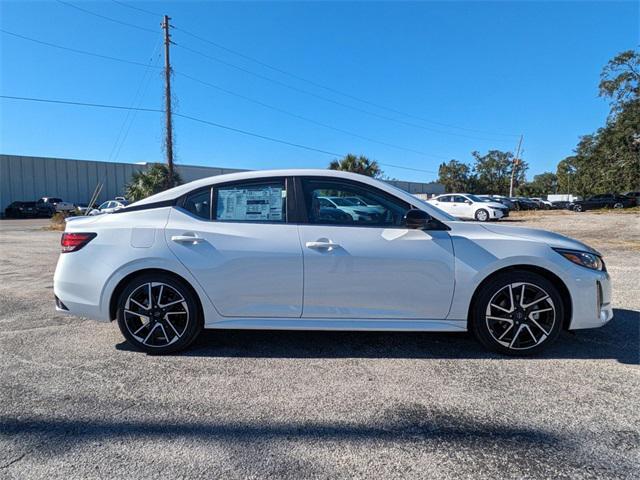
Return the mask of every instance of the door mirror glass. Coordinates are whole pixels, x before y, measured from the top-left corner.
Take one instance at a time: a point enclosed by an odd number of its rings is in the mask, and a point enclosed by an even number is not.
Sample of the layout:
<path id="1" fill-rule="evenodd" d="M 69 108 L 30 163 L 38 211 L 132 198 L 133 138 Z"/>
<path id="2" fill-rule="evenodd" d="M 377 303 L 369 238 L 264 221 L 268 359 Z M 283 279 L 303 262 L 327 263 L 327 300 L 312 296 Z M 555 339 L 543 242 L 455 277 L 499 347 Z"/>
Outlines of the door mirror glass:
<path id="1" fill-rule="evenodd" d="M 406 214 L 404 219 L 406 227 L 410 229 L 423 229 L 428 228 L 429 224 L 432 220 L 432 217 L 426 212 L 422 210 L 416 209 L 410 209 Z"/>

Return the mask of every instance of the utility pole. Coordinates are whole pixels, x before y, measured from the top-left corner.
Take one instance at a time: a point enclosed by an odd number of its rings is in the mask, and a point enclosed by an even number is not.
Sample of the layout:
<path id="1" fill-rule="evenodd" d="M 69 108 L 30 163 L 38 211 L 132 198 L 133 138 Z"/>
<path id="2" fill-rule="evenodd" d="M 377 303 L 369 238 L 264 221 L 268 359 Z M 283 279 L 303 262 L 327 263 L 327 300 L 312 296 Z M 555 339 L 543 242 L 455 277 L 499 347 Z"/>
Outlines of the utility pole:
<path id="1" fill-rule="evenodd" d="M 519 157 L 522 143 L 523 139 L 523 135 L 521 135 L 518 144 L 515 157 L 514 158 L 512 168 L 511 176 L 509 193 L 509 197 L 513 197 L 513 191 L 515 172 L 517 165 L 518 167 L 519 161 Z"/>
<path id="2" fill-rule="evenodd" d="M 170 26 L 169 22 L 170 17 L 164 14 L 162 25 L 164 32 L 165 60 L 165 101 L 166 123 L 166 135 L 165 142 L 168 171 L 168 178 L 170 189 L 174 184 L 173 144 L 172 120 L 171 82 L 170 50 L 171 43 L 169 30 Z"/>

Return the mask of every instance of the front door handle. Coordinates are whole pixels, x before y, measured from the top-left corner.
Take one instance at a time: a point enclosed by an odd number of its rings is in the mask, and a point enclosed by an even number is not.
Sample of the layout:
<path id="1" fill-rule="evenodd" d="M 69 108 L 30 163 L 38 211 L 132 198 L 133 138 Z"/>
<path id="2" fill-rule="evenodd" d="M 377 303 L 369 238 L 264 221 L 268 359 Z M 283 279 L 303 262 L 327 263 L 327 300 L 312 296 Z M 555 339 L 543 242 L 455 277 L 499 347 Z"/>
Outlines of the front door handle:
<path id="1" fill-rule="evenodd" d="M 325 249 L 330 250 L 339 246 L 340 245 L 329 241 L 309 241 L 311 242 L 306 242 L 305 246 L 308 248 L 313 249 Z"/>
<path id="2" fill-rule="evenodd" d="M 177 243 L 186 243 L 195 244 L 199 243 L 204 240 L 202 238 L 192 234 L 190 235 L 187 234 L 183 235 L 175 235 L 171 237 L 171 240 Z"/>

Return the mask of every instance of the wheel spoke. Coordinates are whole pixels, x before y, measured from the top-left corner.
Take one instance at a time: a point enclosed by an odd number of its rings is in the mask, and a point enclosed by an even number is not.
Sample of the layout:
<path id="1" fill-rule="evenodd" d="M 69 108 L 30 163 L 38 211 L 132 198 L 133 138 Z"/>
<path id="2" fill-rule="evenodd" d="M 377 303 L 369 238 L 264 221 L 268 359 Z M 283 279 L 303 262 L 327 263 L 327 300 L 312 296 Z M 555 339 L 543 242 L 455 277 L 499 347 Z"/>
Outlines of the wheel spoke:
<path id="1" fill-rule="evenodd" d="M 170 302 L 166 304 L 161 305 L 157 305 L 162 308 L 166 308 L 180 303 L 184 302 L 184 300 L 182 297 L 181 299 Z"/>
<path id="2" fill-rule="evenodd" d="M 512 312 L 516 309 L 512 286 L 511 283 L 508 287 L 510 300 L 510 312 Z"/>
<path id="3" fill-rule="evenodd" d="M 149 332 L 143 341 L 143 344 L 146 344 L 148 340 L 159 324 L 155 324 L 150 330 Z"/>
<path id="4" fill-rule="evenodd" d="M 162 295 L 163 293 L 164 288 L 164 284 L 161 284 L 160 287 L 160 291 L 158 295 L 157 301 L 157 305 L 160 306 L 161 306 Z"/>
<path id="5" fill-rule="evenodd" d="M 536 320 L 532 319 L 530 319 L 532 323 L 538 327 L 544 334 L 546 336 L 548 336 L 550 333 L 541 326 Z"/>
<path id="6" fill-rule="evenodd" d="M 513 348 L 514 345 L 520 333 L 523 330 L 524 326 L 525 325 L 520 325 L 518 329 L 515 334 L 510 343 L 509 348 Z"/>
<path id="7" fill-rule="evenodd" d="M 505 308 L 500 306 L 493 303 L 491 303 L 490 306 L 498 309 L 506 313 L 511 313 L 511 310 Z"/>
<path id="8" fill-rule="evenodd" d="M 149 310 L 150 308 L 140 303 L 134 299 L 132 298 L 130 298 L 129 301 L 137 305 L 144 310 Z"/>
<path id="9" fill-rule="evenodd" d="M 522 308 L 528 308 L 540 302 L 549 298 L 549 297 L 550 296 L 546 295 L 545 296 L 533 301 L 534 302 L 527 303 L 529 304 L 522 305 Z"/>
<path id="10" fill-rule="evenodd" d="M 522 285 L 520 297 L 519 301 L 520 305 L 523 308 L 527 308 L 523 306 L 524 299 L 526 286 L 527 285 L 523 283 Z"/>
<path id="11" fill-rule="evenodd" d="M 148 288 L 148 308 L 152 308 L 153 306 L 152 287 L 151 283 L 149 283 L 147 284 Z"/>
<path id="12" fill-rule="evenodd" d="M 178 332 L 174 325 L 173 324 L 169 319 L 167 316 L 165 319 L 167 323 L 175 333 L 178 338 L 182 337 L 181 336 Z"/>
<path id="13" fill-rule="evenodd" d="M 533 333 L 531 329 L 528 325 L 524 325 L 525 329 L 527 330 L 529 334 L 532 338 L 534 340 L 535 344 L 538 344 L 538 340 Z"/>
<path id="14" fill-rule="evenodd" d="M 509 331 L 511 331 L 514 325 L 513 321 L 508 327 L 498 338 L 498 340 L 502 340 Z"/>

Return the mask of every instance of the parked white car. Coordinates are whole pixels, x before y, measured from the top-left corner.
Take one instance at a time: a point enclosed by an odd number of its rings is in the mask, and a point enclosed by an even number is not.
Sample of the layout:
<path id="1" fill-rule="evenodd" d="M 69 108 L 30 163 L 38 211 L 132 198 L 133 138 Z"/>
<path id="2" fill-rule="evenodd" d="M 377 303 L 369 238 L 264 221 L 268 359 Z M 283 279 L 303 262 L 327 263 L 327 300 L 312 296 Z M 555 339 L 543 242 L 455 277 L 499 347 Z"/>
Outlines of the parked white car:
<path id="1" fill-rule="evenodd" d="M 440 195 L 427 201 L 458 219 L 470 219 L 484 222 L 492 220 L 497 220 L 508 216 L 509 210 L 506 206 L 498 202 L 489 202 L 473 195 L 466 194 L 455 193 Z"/>
<path id="2" fill-rule="evenodd" d="M 146 352 L 167 353 L 187 348 L 203 329 L 315 329 L 320 330 L 471 331 L 485 347 L 509 354 L 532 354 L 554 341 L 561 330 L 599 327 L 612 319 L 611 284 L 600 254 L 582 243 L 552 232 L 502 225 L 463 222 L 393 186 L 365 176 L 329 170 L 282 170 L 243 172 L 202 179 L 159 193 L 108 215 L 81 217 L 66 224 L 54 280 L 56 307 L 60 311 L 105 321 L 116 319 L 123 335 L 135 347 Z M 336 209 L 321 208 L 317 198 L 333 195 L 362 197 L 384 208 L 384 213 L 345 224 Z"/>
<path id="3" fill-rule="evenodd" d="M 530 197 L 531 200 L 536 201 L 542 204 L 542 206 L 543 204 L 545 209 L 549 209 L 553 208 L 553 204 L 549 201 L 541 198 L 542 197 Z"/>
<path id="4" fill-rule="evenodd" d="M 318 200 L 321 208 L 336 208 L 350 215 L 354 221 L 369 220 L 380 213 L 379 208 L 367 206 L 362 204 L 364 202 L 358 202 L 351 198 L 332 196 L 320 196 Z"/>
<path id="5" fill-rule="evenodd" d="M 112 213 L 121 209 L 125 207 L 129 204 L 126 200 L 122 199 L 118 200 L 111 200 L 103 202 L 99 207 L 90 211 L 88 215 L 92 216 L 99 215 L 107 213 Z"/>

